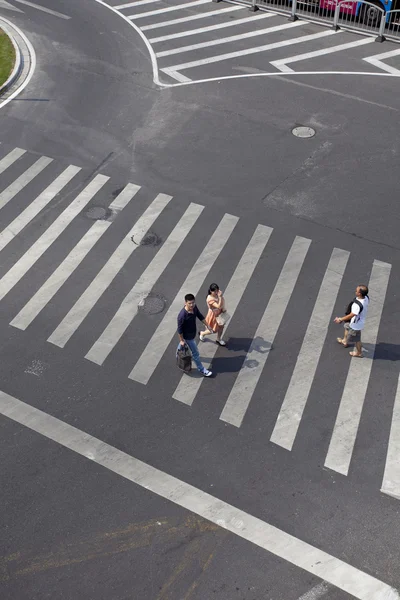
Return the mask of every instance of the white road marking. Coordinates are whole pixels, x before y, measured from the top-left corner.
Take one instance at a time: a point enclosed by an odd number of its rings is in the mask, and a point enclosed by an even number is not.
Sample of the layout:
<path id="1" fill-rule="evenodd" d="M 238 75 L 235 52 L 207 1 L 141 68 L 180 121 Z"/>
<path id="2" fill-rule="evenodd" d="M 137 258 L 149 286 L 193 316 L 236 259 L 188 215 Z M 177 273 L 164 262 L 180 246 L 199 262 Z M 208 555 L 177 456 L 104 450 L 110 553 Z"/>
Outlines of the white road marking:
<path id="1" fill-rule="evenodd" d="M 349 357 L 350 365 L 337 416 L 324 466 L 347 476 L 352 455 L 371 372 L 379 326 L 392 265 L 375 260 L 373 266 L 369 284 L 371 302 L 369 306 L 365 329 L 362 334 L 362 344 L 367 346 L 369 351 L 362 359 Z"/>
<path id="2" fill-rule="evenodd" d="M 39 174 L 51 163 L 53 159 L 44 156 L 40 158 L 30 167 L 23 173 L 0 194 L 0 209 L 2 208 L 11 200 L 35 178 Z"/>
<path id="3" fill-rule="evenodd" d="M 329 591 L 329 586 L 325 583 L 327 582 L 320 582 L 322 583 L 318 584 L 312 588 L 300 597 L 299 596 L 298 600 L 318 600 L 323 596 Z"/>
<path id="4" fill-rule="evenodd" d="M 181 83 L 183 83 L 193 81 L 188 77 L 171 68 L 163 68 L 165 69 L 161 69 L 165 74 L 176 80 Z"/>
<path id="5" fill-rule="evenodd" d="M 212 56 L 204 59 L 201 59 L 168 67 L 168 69 L 175 71 L 192 68 L 243 56 L 249 55 L 283 47 L 318 39 L 332 35 L 336 35 L 336 32 L 328 30 L 313 34 L 290 39 L 261 46 L 230 52 L 225 54 Z M 167 69 L 160 69 L 166 73 Z"/>
<path id="6" fill-rule="evenodd" d="M 0 251 L 20 233 L 25 226 L 29 224 L 36 215 L 46 206 L 51 202 L 54 198 L 71 180 L 81 169 L 78 167 L 70 165 L 29 205 L 0 233 Z"/>
<path id="7" fill-rule="evenodd" d="M 128 18 L 132 20 L 136 20 L 140 18 L 144 18 L 164 13 L 183 9 L 204 4 L 209 3 L 209 0 L 195 0 L 190 2 L 178 5 L 170 6 L 166 8 L 160 9 L 155 10 L 128 16 Z"/>
<path id="8" fill-rule="evenodd" d="M 161 213 L 173 198 L 165 194 L 159 194 L 146 210 L 116 249 L 103 267 L 48 339 L 48 341 L 59 347 L 63 347 L 75 332 L 123 267 L 135 250 L 139 247 L 142 240 Z M 132 195 L 138 191 L 139 187 L 129 183 Z"/>
<path id="9" fill-rule="evenodd" d="M 102 466 L 106 469 L 167 500 L 207 520 L 319 578 L 327 582 L 360 600 L 399 600 L 399 594 L 394 588 L 370 575 L 268 523 L 158 469 L 147 464 L 88 434 L 5 393 L 0 391 L 0 413 L 7 418 Z"/>
<path id="10" fill-rule="evenodd" d="M 15 148 L 4 157 L 0 160 L 0 174 L 4 172 L 7 168 L 13 164 L 22 156 L 26 153 L 26 150 L 21 149 L 19 148 Z"/>
<path id="11" fill-rule="evenodd" d="M 233 317 L 248 283 L 255 269 L 272 232 L 272 229 L 266 226 L 258 225 L 239 263 L 236 268 L 224 293 L 228 306 L 230 316 Z M 203 377 L 189 377 L 183 375 L 173 395 L 173 398 L 191 406 L 203 381 Z M 208 342 L 200 343 L 200 351 L 203 364 L 208 367 L 216 353 L 218 346 Z M 229 327 L 229 321 L 224 332 L 224 336 Z"/>
<path id="12" fill-rule="evenodd" d="M 72 18 L 71 17 L 55 11 L 36 4 L 31 2 L 27 0 L 13 0 L 20 3 L 31 7 L 47 13 L 60 18 L 68 20 Z"/>
<path id="13" fill-rule="evenodd" d="M 270 441 L 286 449 L 291 450 L 297 433 L 315 374 L 325 340 L 332 313 L 349 256 L 349 252 L 334 248 L 318 294 L 310 320 L 308 329 L 305 335 L 297 360 L 296 365 L 271 437 Z"/>
<path id="14" fill-rule="evenodd" d="M 265 311 L 262 317 L 244 362 L 229 395 L 228 399 L 221 414 L 220 419 L 235 426 L 240 427 L 272 347 L 275 337 L 285 313 L 312 240 L 297 236 L 293 243 Z"/>
<path id="15" fill-rule="evenodd" d="M 364 58 L 363 60 L 375 66 L 380 69 L 392 74 L 400 74 L 400 70 L 385 63 L 381 60 L 384 59 L 391 58 L 400 54 L 400 49 L 396 49 L 388 52 Z"/>
<path id="16" fill-rule="evenodd" d="M 158 2 L 162 0 L 138 0 L 134 2 L 131 2 L 119 5 L 114 7 L 115 9 L 120 10 L 148 4 L 153 4 L 154 2 Z"/>
<path id="17" fill-rule="evenodd" d="M 381 492 L 394 497 L 400 500 L 400 377 L 399 377 L 393 409 L 392 420 L 385 467 L 382 485 Z"/>
<path id="18" fill-rule="evenodd" d="M 289 29 L 296 27 L 303 26 L 307 24 L 305 21 L 297 21 L 290 23 L 267 28 L 254 30 L 232 36 L 217 39 L 181 47 L 155 53 L 158 58 L 162 57 L 209 47 L 226 43 L 229 43 L 249 38 L 272 33 L 283 30 Z"/>
<path id="19" fill-rule="evenodd" d="M 62 286 L 81 263 L 85 257 L 111 225 L 111 221 L 101 220 L 95 222 L 52 274 L 9 324 L 24 331 L 50 301 Z M 120 212 L 129 203 L 132 198 L 132 189 L 127 185 L 124 189 L 108 207 L 113 212 Z"/>
<path id="20" fill-rule="evenodd" d="M 244 6 L 231 6 L 228 7 L 208 12 L 175 19 L 158 23 L 154 23 L 149 25 L 142 26 L 141 29 L 143 31 L 156 29 L 174 25 L 195 20 L 221 15 L 227 12 L 231 12 L 244 9 Z"/>
<path id="21" fill-rule="evenodd" d="M 159 278 L 174 256 L 198 219 L 205 207 L 191 203 L 188 208 L 152 261 L 127 295 L 114 316 L 101 335 L 84 357 L 101 366 L 104 361 L 118 342 L 138 312 L 139 302 L 149 294 Z"/>
<path id="22" fill-rule="evenodd" d="M 294 72 L 287 64 L 309 59 L 325 55 L 334 53 L 356 47 L 361 46 L 375 42 L 375 38 L 370 37 L 364 39 L 358 40 L 327 48 L 285 58 L 270 62 L 271 65 L 283 72 Z"/>
<path id="23" fill-rule="evenodd" d="M 128 377 L 143 384 L 147 384 L 176 332 L 177 326 L 177 316 L 183 306 L 185 294 L 190 292 L 196 295 L 238 222 L 238 218 L 226 213 L 217 227 L 207 245 L 197 260 L 171 305 Z"/>
<path id="24" fill-rule="evenodd" d="M 4 8 L 8 10 L 11 10 L 16 12 L 23 13 L 23 11 L 17 8 L 10 4 L 5 0 L 0 0 L 0 8 Z"/>
<path id="25" fill-rule="evenodd" d="M 100 190 L 109 178 L 102 175 L 97 175 L 76 198 L 59 216 L 42 235 L 25 253 L 0 280 L 0 300 L 4 298 L 8 292 L 12 289 L 52 244 L 61 234 L 81 210 L 88 204 L 96 193 Z"/>
<path id="26" fill-rule="evenodd" d="M 222 23 L 190 30 L 188 30 L 154 38 L 148 40 L 152 43 L 162 42 L 174 39 L 190 36 L 220 29 L 239 25 L 253 21 L 257 21 L 261 19 L 270 18 L 278 15 L 271 13 L 257 13 L 250 17 L 228 21 Z"/>

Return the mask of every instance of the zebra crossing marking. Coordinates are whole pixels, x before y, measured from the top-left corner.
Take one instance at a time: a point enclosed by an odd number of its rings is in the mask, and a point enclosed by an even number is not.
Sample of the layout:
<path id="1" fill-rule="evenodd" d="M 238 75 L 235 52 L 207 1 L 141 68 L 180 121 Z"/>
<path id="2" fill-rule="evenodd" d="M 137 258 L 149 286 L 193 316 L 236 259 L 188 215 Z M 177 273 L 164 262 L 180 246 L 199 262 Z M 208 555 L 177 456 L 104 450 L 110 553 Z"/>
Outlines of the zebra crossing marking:
<path id="1" fill-rule="evenodd" d="M 332 314 L 349 256 L 349 252 L 334 248 L 318 294 L 310 320 L 310 324 L 306 332 L 287 391 L 272 433 L 270 441 L 286 449 L 291 450 L 301 421 L 326 337 Z"/>
<path id="2" fill-rule="evenodd" d="M 244 33 L 208 41 L 163 51 L 156 53 L 156 57 L 159 58 L 176 54 L 195 50 L 232 42 L 267 34 L 275 32 L 305 25 L 306 23 L 302 21 L 296 21 L 294 22 L 280 25 L 251 31 Z"/>
<path id="3" fill-rule="evenodd" d="M 123 4 L 113 7 L 117 10 L 121 10 L 143 5 L 150 4 L 161 1 L 162 0 L 136 0 L 136 1 Z"/>
<path id="4" fill-rule="evenodd" d="M 111 225 L 111 221 L 99 220 L 93 224 L 91 228 L 87 231 L 81 239 L 73 248 L 68 255 L 11 322 L 11 325 L 24 331 L 49 302 L 72 274 L 90 251 Z M 130 189 L 126 187 L 115 199 L 109 206 L 109 210 L 120 212 L 129 203 L 132 198 L 132 194 Z"/>
<path id="5" fill-rule="evenodd" d="M 384 474 L 381 488 L 381 492 L 394 497 L 400 499 L 400 421 L 400 378 L 399 376 L 393 409 L 390 433 L 387 452 Z"/>
<path id="6" fill-rule="evenodd" d="M 351 459 L 364 403 L 371 371 L 379 327 L 391 270 L 390 264 L 375 260 L 373 266 L 368 287 L 373 300 L 368 308 L 368 326 L 363 334 L 362 343 L 368 347 L 368 354 L 361 359 L 352 359 L 350 365 L 330 443 L 325 462 L 326 467 L 344 475 L 348 474 Z"/>
<path id="7" fill-rule="evenodd" d="M 160 14 L 192 7 L 192 6 L 196 6 L 204 4 L 209 3 L 209 0 L 193 0 L 190 2 L 178 5 L 170 6 L 166 8 L 153 10 L 154 11 L 149 11 L 142 13 L 127 16 L 128 18 L 135 21 L 140 18 L 143 18 Z"/>
<path id="8" fill-rule="evenodd" d="M 314 51 L 277 60 L 269 62 L 270 64 L 282 72 L 294 72 L 294 70 L 287 66 L 288 64 L 317 57 L 334 53 L 356 47 L 376 42 L 374 37 L 371 37 L 342 44 L 327 48 L 325 48 Z"/>
<path id="9" fill-rule="evenodd" d="M 275 337 L 284 315 L 311 243 L 309 239 L 297 236 L 294 241 L 288 255 L 264 313 L 262 317 L 249 350 L 247 354 L 221 414 L 220 419 L 235 426 L 240 427 L 272 347 Z"/>
<path id="10" fill-rule="evenodd" d="M 26 153 L 26 151 L 22 149 L 18 148 L 15 148 L 8 154 L 0 160 L 0 174 L 1 174 L 10 166 Z"/>
<path id="11" fill-rule="evenodd" d="M 160 70 L 170 75 L 179 71 L 222 61 L 275 49 L 302 43 L 337 34 L 333 31 L 323 31 L 321 32 L 272 43 L 265 45 L 245 49 L 226 53 L 219 55 L 214 55 L 207 58 L 192 61 L 171 66 L 162 69 Z M 297 22 L 288 24 L 294 26 Z"/>
<path id="12" fill-rule="evenodd" d="M 229 313 L 232 319 L 246 288 L 253 274 L 263 251 L 267 244 L 273 229 L 263 225 L 258 225 L 232 276 L 224 294 L 229 300 Z M 185 375 L 183 375 L 173 395 L 173 398 L 190 406 L 194 400 L 203 380 L 201 376 L 189 378 Z M 216 353 L 218 346 L 210 343 L 203 343 L 200 348 L 202 362 L 207 369 Z M 229 326 L 229 321 L 224 331 L 226 332 Z"/>
<path id="13" fill-rule="evenodd" d="M 30 204 L 0 233 L 0 251 L 4 249 L 34 218 L 41 210 L 51 202 L 54 198 L 72 179 L 82 168 L 70 165 Z"/>
<path id="14" fill-rule="evenodd" d="M 204 208 L 197 204 L 191 203 L 186 211 L 154 258 L 126 296 L 116 313 L 101 335 L 84 357 L 101 366 L 116 345 L 137 314 L 139 301 L 147 296 L 186 238 L 197 221 Z"/>
<path id="15" fill-rule="evenodd" d="M 125 237 L 102 268 L 48 339 L 48 341 L 62 348 L 69 340 L 108 287 L 133 253 L 140 245 L 147 232 L 169 203 L 173 197 L 164 194 L 159 194 L 141 216 L 130 231 Z M 134 184 L 129 184 L 129 194 L 135 195 L 140 188 Z M 135 244 L 131 239 L 135 238 Z"/>
<path id="16" fill-rule="evenodd" d="M 382 59 L 391 58 L 400 55 L 400 49 L 396 49 L 391 51 L 364 58 L 363 60 L 371 64 L 380 69 L 392 74 L 400 74 L 400 70 L 392 66 L 385 63 Z"/>
<path id="17" fill-rule="evenodd" d="M 274 13 L 260 13 L 244 18 L 240 19 L 236 19 L 232 21 L 226 21 L 222 23 L 190 30 L 186 30 L 181 32 L 176 33 L 149 39 L 150 43 L 155 43 L 167 41 L 174 39 L 195 35 L 228 27 L 236 26 L 253 21 L 257 21 L 261 19 L 270 18 L 276 16 Z"/>
<path id="18" fill-rule="evenodd" d="M 9 270 L 0 280 L 0 300 L 2 300 L 60 235 L 73 220 L 93 198 L 93 197 L 104 185 L 108 181 L 109 177 L 102 175 L 97 175 L 84 189 L 77 197 L 59 216 L 48 228 L 42 235 Z"/>
<path id="19" fill-rule="evenodd" d="M 142 26 L 139 28 L 143 31 L 156 29 L 191 21 L 221 15 L 222 13 L 231 12 L 239 10 L 243 10 L 243 6 L 239 5 L 240 6 L 234 6 L 226 7 L 216 10 L 210 11 L 205 13 L 201 13 L 185 17 L 182 17 L 159 23 L 155 23 L 148 25 Z"/>
<path id="20" fill-rule="evenodd" d="M 42 156 L 22 174 L 7 187 L 4 191 L 0 193 L 0 209 L 2 208 L 11 200 L 53 161 L 53 159 L 43 156 Z"/>
<path id="21" fill-rule="evenodd" d="M 212 267 L 233 231 L 239 219 L 235 216 L 226 213 L 214 232 L 207 245 L 197 260 L 171 305 L 128 377 L 142 384 L 147 384 L 176 332 L 176 320 L 178 312 L 182 308 L 185 294 L 190 292 L 196 295 Z"/>

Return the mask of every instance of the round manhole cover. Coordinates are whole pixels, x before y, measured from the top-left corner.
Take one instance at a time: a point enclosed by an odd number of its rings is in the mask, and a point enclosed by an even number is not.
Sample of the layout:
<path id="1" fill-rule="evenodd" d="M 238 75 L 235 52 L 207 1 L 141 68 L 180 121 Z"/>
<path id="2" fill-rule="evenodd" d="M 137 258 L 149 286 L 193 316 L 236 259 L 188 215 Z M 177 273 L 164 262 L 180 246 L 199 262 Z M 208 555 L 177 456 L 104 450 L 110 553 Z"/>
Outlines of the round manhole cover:
<path id="1" fill-rule="evenodd" d="M 160 245 L 161 243 L 161 238 L 155 233 L 151 231 L 150 231 L 140 240 L 140 236 L 132 236 L 132 241 L 136 244 L 140 243 L 139 244 L 143 246 L 151 246 L 156 247 Z M 140 241 L 138 242 L 139 239 Z"/>
<path id="2" fill-rule="evenodd" d="M 97 206 L 92 206 L 85 212 L 85 216 L 90 219 L 95 220 L 104 220 L 109 219 L 112 213 L 110 210 L 103 207 Z"/>
<path id="3" fill-rule="evenodd" d="M 298 126 L 293 129 L 292 130 L 292 134 L 297 137 L 302 138 L 309 138 L 314 136 L 316 132 L 313 128 L 306 126 Z"/>
<path id="4" fill-rule="evenodd" d="M 155 295 L 149 294 L 149 295 L 141 299 L 138 305 L 141 310 L 148 314 L 157 314 L 163 311 L 165 307 L 166 302 L 162 297 Z"/>

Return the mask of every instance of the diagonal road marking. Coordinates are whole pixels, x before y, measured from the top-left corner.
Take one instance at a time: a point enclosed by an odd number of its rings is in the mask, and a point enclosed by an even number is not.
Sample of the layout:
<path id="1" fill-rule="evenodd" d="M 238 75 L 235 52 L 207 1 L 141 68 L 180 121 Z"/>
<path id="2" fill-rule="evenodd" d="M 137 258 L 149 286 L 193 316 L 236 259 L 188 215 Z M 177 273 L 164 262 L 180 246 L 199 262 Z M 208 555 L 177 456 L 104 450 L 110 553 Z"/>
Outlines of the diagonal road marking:
<path id="1" fill-rule="evenodd" d="M 51 9 L 46 8 L 40 5 L 38 5 L 27 0 L 14 0 L 14 1 L 31 7 L 36 9 L 47 13 L 60 18 L 68 20 L 72 18 L 70 17 L 58 12 Z"/>
<path id="2" fill-rule="evenodd" d="M 346 592 L 359 600 L 400 600 L 399 593 L 386 583 L 286 532 L 220 499 L 141 461 L 90 435 L 5 393 L 0 391 L 0 413 L 11 420 L 102 466 L 106 469 L 167 500 L 203 518 L 298 567 Z"/>

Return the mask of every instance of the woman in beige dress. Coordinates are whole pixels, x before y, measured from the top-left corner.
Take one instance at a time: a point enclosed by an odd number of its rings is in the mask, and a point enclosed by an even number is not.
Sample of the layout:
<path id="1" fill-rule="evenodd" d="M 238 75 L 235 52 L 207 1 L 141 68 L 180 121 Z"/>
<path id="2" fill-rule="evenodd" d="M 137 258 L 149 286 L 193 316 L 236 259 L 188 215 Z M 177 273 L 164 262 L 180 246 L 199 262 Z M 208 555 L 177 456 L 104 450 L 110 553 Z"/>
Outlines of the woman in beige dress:
<path id="1" fill-rule="evenodd" d="M 210 330 L 207 330 L 200 332 L 200 341 L 204 341 L 205 336 L 215 332 L 217 335 L 216 343 L 224 347 L 226 343 L 222 338 L 224 327 L 224 325 L 220 325 L 217 320 L 217 317 L 226 311 L 225 306 L 225 301 L 222 292 L 217 284 L 214 283 L 210 285 L 206 301 L 207 302 L 208 312 L 205 321 Z"/>

